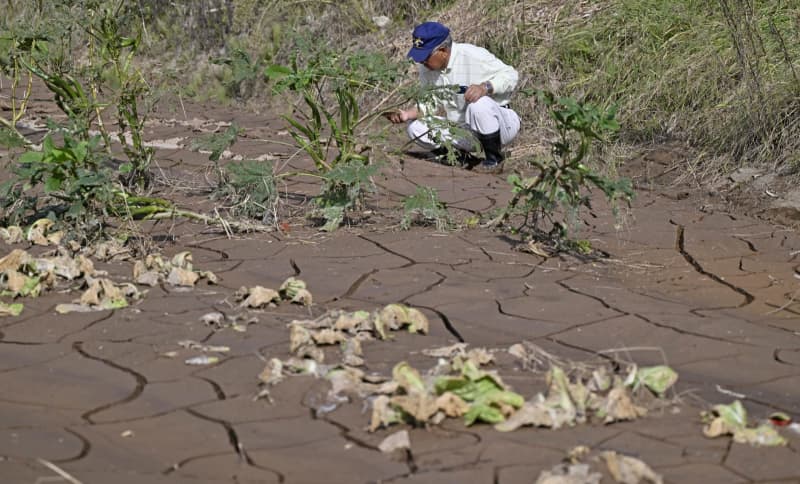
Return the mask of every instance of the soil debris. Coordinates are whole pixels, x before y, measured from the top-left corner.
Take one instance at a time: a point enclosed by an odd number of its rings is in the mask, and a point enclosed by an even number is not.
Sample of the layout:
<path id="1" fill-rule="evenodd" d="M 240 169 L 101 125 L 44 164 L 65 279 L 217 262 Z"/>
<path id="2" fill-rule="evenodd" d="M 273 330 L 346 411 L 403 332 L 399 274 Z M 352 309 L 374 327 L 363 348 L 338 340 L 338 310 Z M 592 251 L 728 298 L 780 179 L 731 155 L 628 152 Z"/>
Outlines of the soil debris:
<path id="1" fill-rule="evenodd" d="M 379 450 L 383 453 L 388 454 L 393 454 L 398 451 L 403 452 L 410 450 L 411 446 L 408 432 L 407 430 L 403 430 L 394 433 L 386 437 L 378 446 Z"/>
<path id="2" fill-rule="evenodd" d="M 246 332 L 249 325 L 258 323 L 258 318 L 249 314 L 245 313 L 226 315 L 220 312 L 213 312 L 203 315 L 199 320 L 208 326 L 211 326 L 214 331 L 221 331 L 227 328 L 230 328 L 238 332 Z"/>
<path id="3" fill-rule="evenodd" d="M 230 347 L 226 346 L 216 345 L 208 345 L 192 340 L 182 340 L 177 343 L 180 347 L 187 349 L 196 350 L 203 352 L 220 353 L 226 353 L 230 352 Z"/>
<path id="4" fill-rule="evenodd" d="M 204 355 L 193 357 L 185 360 L 185 365 L 196 366 L 206 366 L 215 364 L 220 361 L 219 357 Z"/>

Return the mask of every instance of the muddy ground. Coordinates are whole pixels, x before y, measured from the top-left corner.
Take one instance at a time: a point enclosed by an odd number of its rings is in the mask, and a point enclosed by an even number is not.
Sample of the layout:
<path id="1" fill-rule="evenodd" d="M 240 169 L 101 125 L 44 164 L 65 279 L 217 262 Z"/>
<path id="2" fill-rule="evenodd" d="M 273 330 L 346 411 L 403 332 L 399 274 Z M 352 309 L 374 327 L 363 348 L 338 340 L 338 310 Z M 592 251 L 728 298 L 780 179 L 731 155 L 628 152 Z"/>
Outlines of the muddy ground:
<path id="1" fill-rule="evenodd" d="M 598 258 L 542 257 L 514 250 L 515 237 L 478 227 L 439 233 L 431 227 L 400 231 L 400 201 L 421 185 L 435 187 L 457 222 L 500 206 L 511 196 L 503 176 L 480 175 L 409 156 L 388 157 L 362 223 L 323 235 L 301 217 L 289 218 L 281 231 L 228 237 L 216 228 L 179 220 L 143 226 L 167 255 L 190 249 L 197 268 L 216 272 L 221 282 L 180 291 L 165 285 L 150 289 L 144 299 L 128 309 L 57 316 L 53 307 L 76 296 L 56 293 L 28 301 L 23 315 L 0 321 L 0 474 L 2 483 L 57 482 L 58 470 L 83 484 L 396 482 L 532 483 L 578 445 L 640 457 L 670 483 L 800 482 L 799 435 L 783 429 L 787 447 L 763 448 L 703 437 L 699 411 L 741 398 L 755 423 L 776 411 L 800 416 L 800 338 L 797 259 L 800 241 L 795 231 L 722 210 L 691 189 L 667 186 L 649 176 L 670 163 L 669 149 L 648 150 L 625 168 L 637 180 L 637 198 L 618 218 L 600 201 L 585 217 L 579 233 L 607 256 Z M 387 375 L 403 359 L 424 370 L 436 364 L 422 350 L 460 342 L 501 350 L 527 340 L 560 359 L 573 362 L 614 358 L 643 365 L 667 363 L 681 375 L 669 404 L 634 422 L 584 425 L 558 430 L 526 428 L 503 434 L 482 423 L 468 428 L 457 418 L 427 429 L 400 426 L 368 433 L 369 411 L 358 397 L 330 409 L 325 382 L 309 377 L 293 377 L 271 389 L 272 402 L 256 398 L 259 374 L 269 358 L 289 356 L 287 322 L 335 308 L 372 310 L 397 301 L 421 309 L 432 322 L 429 336 L 401 334 L 391 341 L 364 343 L 366 370 Z M 148 139 L 159 140 L 158 173 L 170 182 L 169 196 L 190 208 L 206 210 L 214 206 L 200 189 L 208 164 L 207 155 L 188 150 L 189 141 L 235 120 L 246 132 L 232 151 L 247 158 L 269 155 L 283 169 L 308 167 L 308 161 L 294 152 L 279 118 L 189 105 L 186 112 L 161 113 L 148 124 Z M 231 295 L 241 286 L 276 287 L 293 274 L 306 282 L 315 300 L 311 309 L 286 304 L 250 314 L 258 320 L 243 331 L 211 327 L 200 320 L 208 312 L 241 313 Z M 504 380 L 528 398 L 541 386 L 542 376 L 501 357 Z M 183 363 L 198 352 L 177 347 L 181 339 L 231 347 L 217 364 L 201 368 Z M 398 429 L 409 429 L 411 450 L 401 458 L 379 452 L 378 443 Z M 299 209 L 317 185 L 294 179 L 281 187 L 290 196 L 285 209 Z M 130 261 L 101 265 L 118 279 L 130 278 Z M 40 107 L 30 119 L 32 125 L 48 113 Z"/>

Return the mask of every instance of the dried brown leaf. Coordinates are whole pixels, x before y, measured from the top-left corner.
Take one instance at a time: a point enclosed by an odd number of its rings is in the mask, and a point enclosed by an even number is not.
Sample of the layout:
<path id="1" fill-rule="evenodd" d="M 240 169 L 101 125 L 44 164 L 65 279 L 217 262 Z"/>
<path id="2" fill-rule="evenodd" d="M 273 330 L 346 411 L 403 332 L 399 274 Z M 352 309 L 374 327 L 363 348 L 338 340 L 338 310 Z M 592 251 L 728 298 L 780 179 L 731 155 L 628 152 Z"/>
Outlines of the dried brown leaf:
<path id="1" fill-rule="evenodd" d="M 397 451 L 404 451 L 410 449 L 411 447 L 408 431 L 406 430 L 402 430 L 386 437 L 378 446 L 379 449 L 382 453 L 391 454 Z"/>
<path id="2" fill-rule="evenodd" d="M 372 400 L 372 409 L 369 428 L 368 429 L 371 433 L 381 428 L 386 427 L 401 421 L 401 415 L 391 406 L 389 397 L 385 395 L 380 395 Z"/>
<path id="3" fill-rule="evenodd" d="M 247 297 L 241 304 L 241 306 L 253 308 L 262 308 L 274 302 L 278 302 L 280 299 L 278 292 L 272 289 L 265 288 L 261 286 L 256 286 L 246 291 Z"/>
<path id="4" fill-rule="evenodd" d="M 347 337 L 341 332 L 330 329 L 321 329 L 323 330 L 312 331 L 311 335 L 315 343 L 319 345 L 332 345 L 339 344 L 343 342 L 347 341 Z"/>
<path id="5" fill-rule="evenodd" d="M 612 389 L 608 394 L 598 410 L 600 415 L 604 416 L 604 423 L 611 423 L 617 421 L 621 421 L 634 420 L 647 414 L 647 410 L 634 404 L 626 388 L 619 386 Z"/>
<path id="6" fill-rule="evenodd" d="M 8 227 L 0 228 L 0 237 L 5 243 L 10 245 L 20 243 L 24 241 L 24 233 L 21 227 L 17 226 L 10 226 Z"/>
<path id="7" fill-rule="evenodd" d="M 470 407 L 468 403 L 458 396 L 450 392 L 445 392 L 436 399 L 436 405 L 437 409 L 442 411 L 446 416 L 455 418 L 456 417 L 460 417 L 467 413 Z"/>
<path id="8" fill-rule="evenodd" d="M 173 267 L 170 272 L 167 278 L 167 283 L 173 286 L 188 287 L 193 287 L 199 279 L 200 275 L 192 270 L 179 267 Z"/>
<path id="9" fill-rule="evenodd" d="M 438 410 L 436 399 L 426 394 L 419 393 L 411 395 L 399 395 L 391 397 L 391 405 L 402 410 L 406 414 L 414 418 L 417 422 L 424 423 L 428 421 Z"/>
<path id="10" fill-rule="evenodd" d="M 353 312 L 344 312 L 338 315 L 333 326 L 335 330 L 345 331 L 352 333 L 359 331 L 367 331 L 371 329 L 370 313 L 364 311 L 357 311 Z"/>
<path id="11" fill-rule="evenodd" d="M 18 271 L 21 266 L 28 264 L 33 260 L 32 256 L 25 251 L 20 249 L 15 249 L 10 253 L 1 259 L 0 260 L 0 272 L 4 272 L 10 270 Z"/>
<path id="12" fill-rule="evenodd" d="M 314 343 L 312 333 L 306 328 L 296 324 L 290 324 L 290 352 L 295 353 L 300 348 Z"/>
<path id="13" fill-rule="evenodd" d="M 276 358 L 272 358 L 267 363 L 265 367 L 259 375 L 259 380 L 266 385 L 275 385 L 284 379 L 283 370 L 283 365 L 282 361 Z"/>
<path id="14" fill-rule="evenodd" d="M 46 246 L 51 244 L 51 242 L 47 236 L 49 229 L 53 227 L 54 223 L 51 219 L 39 219 L 32 224 L 27 233 L 26 239 L 36 245 Z"/>
<path id="15" fill-rule="evenodd" d="M 605 462 L 612 477 L 620 484 L 662 484 L 663 480 L 661 476 L 655 473 L 647 464 L 640 460 L 632 457 L 619 454 L 613 451 L 605 451 L 599 455 Z"/>
<path id="16" fill-rule="evenodd" d="M 407 322 L 409 326 L 409 332 L 415 333 L 428 334 L 429 330 L 429 322 L 426 316 L 422 312 L 415 308 L 407 308 Z"/>

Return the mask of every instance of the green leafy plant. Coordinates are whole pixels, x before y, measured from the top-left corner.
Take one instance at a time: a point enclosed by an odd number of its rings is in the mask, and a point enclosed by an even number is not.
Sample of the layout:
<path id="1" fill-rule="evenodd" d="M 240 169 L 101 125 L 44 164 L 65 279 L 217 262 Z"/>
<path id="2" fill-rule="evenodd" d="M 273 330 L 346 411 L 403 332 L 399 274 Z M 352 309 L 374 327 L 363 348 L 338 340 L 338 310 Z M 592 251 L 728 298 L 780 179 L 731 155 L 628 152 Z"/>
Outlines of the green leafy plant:
<path id="1" fill-rule="evenodd" d="M 345 219 L 349 211 L 362 211 L 364 204 L 364 198 L 366 194 L 374 185 L 370 178 L 377 173 L 379 166 L 374 164 L 368 165 L 358 160 L 352 159 L 347 162 L 338 164 L 325 174 L 323 188 L 321 195 L 315 199 L 316 209 L 313 214 L 321 216 L 325 221 L 322 230 L 327 231 L 335 231 Z"/>
<path id="2" fill-rule="evenodd" d="M 598 188 L 610 202 L 629 201 L 633 195 L 631 182 L 627 179 L 612 179 L 601 174 L 590 167 L 590 155 L 593 142 L 602 142 L 619 128 L 615 117 L 616 111 L 614 107 L 603 110 L 591 104 L 581 102 L 569 97 L 558 97 L 548 92 L 539 92 L 539 101 L 550 108 L 557 136 L 552 143 L 552 155 L 550 159 L 533 159 L 529 162 L 536 172 L 532 177 L 517 173 L 509 175 L 508 179 L 514 195 L 500 215 L 488 224 L 495 225 L 508 221 L 512 215 L 522 215 L 522 223 L 515 229 L 536 239 L 550 241 L 563 248 L 568 235 L 566 217 L 576 212 L 582 207 L 591 207 L 591 199 L 588 192 L 593 187 Z M 566 212 L 558 215 L 559 207 Z M 549 226 L 547 231 L 544 226 L 545 222 Z"/>
<path id="3" fill-rule="evenodd" d="M 139 47 L 138 24 L 132 16 L 132 8 L 123 1 L 105 2 L 92 0 L 77 8 L 70 2 L 56 2 L 44 11 L 40 9 L 30 30 L 10 31 L 5 41 L 13 46 L 13 68 L 18 71 L 21 66 L 32 76 L 38 77 L 53 94 L 56 105 L 68 116 L 72 136 L 82 140 L 90 140 L 90 129 L 97 127 L 104 142 L 103 148 L 109 155 L 112 151 L 111 135 L 103 119 L 103 112 L 111 105 L 119 128 L 115 135 L 127 159 L 116 166 L 119 178 L 129 188 L 145 188 L 150 182 L 149 167 L 154 151 L 143 142 L 144 114 L 140 106 L 150 92 L 149 85 L 134 64 L 134 59 Z M 83 32 L 89 50 L 84 58 L 78 59 L 75 54 L 76 32 Z"/>
<path id="4" fill-rule="evenodd" d="M 259 59 L 252 60 L 249 54 L 241 48 L 232 48 L 228 56 L 215 58 L 210 61 L 214 64 L 225 66 L 227 74 L 223 82 L 226 93 L 229 97 L 237 99 L 246 99 L 252 96 L 255 84 L 263 68 Z"/>
<path id="5" fill-rule="evenodd" d="M 102 229 L 103 220 L 114 197 L 115 190 L 110 178 L 110 170 L 105 167 L 106 156 L 97 149 L 102 140 L 98 135 L 83 141 L 66 130 L 62 132 L 63 142 L 58 145 L 50 134 L 45 137 L 42 144 L 42 151 L 29 151 L 20 156 L 18 165 L 14 169 L 14 178 L 3 185 L 0 191 L 5 221 L 9 223 L 25 223 L 28 218 L 37 218 L 42 212 L 54 214 L 59 220 L 85 235 L 90 236 Z M 42 195 L 31 195 L 31 190 L 41 185 Z"/>
<path id="6" fill-rule="evenodd" d="M 278 201 L 278 194 L 273 173 L 273 164 L 268 161 L 245 160 L 241 162 L 234 162 L 227 165 L 228 179 L 226 186 L 221 189 L 221 193 L 233 202 L 229 210 L 235 214 L 240 213 L 249 218 L 259 219 L 261 223 L 268 224 L 276 220 L 276 205 Z"/>
<path id="7" fill-rule="evenodd" d="M 213 162 L 217 177 L 217 181 L 214 190 L 213 198 L 224 199 L 228 204 L 228 212 L 234 215 L 242 215 L 246 217 L 259 219 L 266 224 L 276 219 L 276 204 L 278 200 L 278 193 L 273 172 L 273 164 L 268 161 L 247 160 L 240 162 L 232 162 L 223 167 L 219 162 L 224 151 L 231 147 L 235 143 L 242 131 L 234 122 L 228 129 L 221 133 L 215 133 L 193 140 L 191 147 L 194 150 L 210 151 L 209 160 Z"/>
<path id="8" fill-rule="evenodd" d="M 359 111 L 358 103 L 352 93 L 343 87 L 336 90 L 335 97 L 338 104 L 338 115 L 334 111 L 327 108 L 306 92 L 303 98 L 310 110 L 310 115 L 303 121 L 288 116 L 284 117 L 290 125 L 289 133 L 295 141 L 297 145 L 309 155 L 320 173 L 325 174 L 329 172 L 338 165 L 356 161 L 364 163 L 368 162 L 368 157 L 356 151 L 356 144 L 354 130 L 358 121 Z M 333 159 L 329 161 L 329 153 L 331 146 L 336 149 Z M 325 130 L 330 130 L 330 139 L 323 137 Z"/>
<path id="9" fill-rule="evenodd" d="M 450 219 L 445 204 L 440 201 L 436 190 L 430 187 L 419 186 L 413 195 L 408 196 L 404 199 L 403 206 L 404 215 L 401 221 L 401 227 L 405 230 L 409 229 L 413 223 L 426 224 L 435 224 L 437 230 L 442 231 L 446 230 L 450 224 Z"/>
<path id="10" fill-rule="evenodd" d="M 214 164 L 214 168 L 218 177 L 218 186 L 221 187 L 227 182 L 228 178 L 219 161 L 224 151 L 233 146 L 242 130 L 239 127 L 236 123 L 232 123 L 227 130 L 221 133 L 212 133 L 193 140 L 190 146 L 191 150 L 202 151 L 210 151 L 209 160 Z"/>
<path id="11" fill-rule="evenodd" d="M 357 129 L 364 121 L 380 114 L 382 110 L 374 109 L 365 115 L 360 112 L 359 96 L 367 92 L 379 90 L 395 81 L 396 73 L 384 56 L 364 53 L 343 58 L 332 50 L 308 44 L 307 59 L 295 54 L 289 66 L 269 65 L 264 72 L 276 92 L 291 91 L 298 92 L 302 97 L 306 110 L 294 109 L 291 115 L 284 116 L 289 126 L 289 132 L 298 147 L 309 155 L 316 168 L 316 176 L 323 178 L 323 191 L 315 201 L 317 208 L 315 214 L 325 219 L 323 230 L 334 230 L 345 218 L 348 210 L 359 210 L 363 205 L 365 190 L 372 186 L 370 178 L 378 169 L 370 164 L 368 153 L 369 147 L 358 143 Z"/>

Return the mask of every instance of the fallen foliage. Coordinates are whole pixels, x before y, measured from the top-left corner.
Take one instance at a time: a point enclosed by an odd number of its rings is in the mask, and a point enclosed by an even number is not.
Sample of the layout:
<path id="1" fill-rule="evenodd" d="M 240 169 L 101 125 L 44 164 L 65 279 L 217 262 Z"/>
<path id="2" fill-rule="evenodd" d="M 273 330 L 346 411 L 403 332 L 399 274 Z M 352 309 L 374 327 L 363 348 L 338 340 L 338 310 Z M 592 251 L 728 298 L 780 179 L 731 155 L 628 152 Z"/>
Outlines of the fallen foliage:
<path id="1" fill-rule="evenodd" d="M 185 251 L 177 254 L 167 261 L 157 254 L 147 255 L 144 260 L 136 261 L 133 268 L 133 278 L 136 284 L 145 285 L 153 287 L 163 282 L 175 287 L 194 287 L 199 280 L 206 279 L 209 284 L 215 284 L 219 281 L 214 272 L 194 270 L 191 252 Z"/>
<path id="2" fill-rule="evenodd" d="M 313 296 L 308 290 L 305 282 L 299 279 L 290 277 L 283 282 L 278 291 L 260 286 L 255 286 L 251 288 L 241 287 L 234 295 L 235 300 L 239 302 L 241 307 L 260 309 L 268 307 L 276 307 L 281 301 L 285 301 L 306 306 L 310 306 L 313 300 Z"/>
<path id="3" fill-rule="evenodd" d="M 703 430 L 705 436 L 711 438 L 728 435 L 732 435 L 734 442 L 749 444 L 755 446 L 787 446 L 787 440 L 779 434 L 775 428 L 768 424 L 763 424 L 756 427 L 748 427 L 748 421 L 747 412 L 739 400 L 727 405 L 716 405 L 708 412 L 704 412 L 700 415 L 706 424 Z"/>
<path id="4" fill-rule="evenodd" d="M 588 447 L 579 446 L 571 450 L 566 461 L 555 466 L 549 470 L 542 471 L 535 484 L 598 484 L 602 482 L 603 474 L 598 471 L 598 464 L 604 464 L 607 471 L 615 482 L 621 484 L 663 484 L 663 478 L 652 470 L 646 463 L 639 459 L 612 451 L 601 452 L 589 459 L 591 451 Z"/>
<path id="5" fill-rule="evenodd" d="M 87 287 L 79 300 L 69 304 L 58 304 L 55 309 L 57 313 L 62 314 L 74 312 L 86 312 L 117 309 L 128 307 L 131 301 L 137 300 L 141 298 L 141 294 L 132 283 L 123 283 L 119 284 L 105 278 L 97 278 L 87 277 L 85 282 Z"/>

